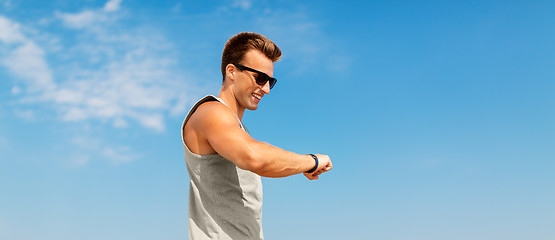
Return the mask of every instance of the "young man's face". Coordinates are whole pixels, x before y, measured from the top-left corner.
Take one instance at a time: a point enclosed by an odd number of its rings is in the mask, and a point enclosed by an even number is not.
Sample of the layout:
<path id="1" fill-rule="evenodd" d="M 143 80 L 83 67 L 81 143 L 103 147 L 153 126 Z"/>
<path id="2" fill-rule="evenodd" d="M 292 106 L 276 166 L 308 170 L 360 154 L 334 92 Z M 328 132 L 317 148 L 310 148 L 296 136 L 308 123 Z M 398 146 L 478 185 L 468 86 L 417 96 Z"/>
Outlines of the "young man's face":
<path id="1" fill-rule="evenodd" d="M 263 86 L 257 84 L 256 79 L 257 73 L 246 70 L 237 69 L 234 85 L 234 93 L 239 105 L 250 110 L 256 110 L 260 101 L 263 97 L 265 95 L 270 93 L 270 83 L 266 82 Z M 260 51 L 254 50 L 250 50 L 245 55 L 243 61 L 238 64 L 240 64 L 267 74 L 268 76 L 273 77 L 273 62 L 265 56 Z"/>

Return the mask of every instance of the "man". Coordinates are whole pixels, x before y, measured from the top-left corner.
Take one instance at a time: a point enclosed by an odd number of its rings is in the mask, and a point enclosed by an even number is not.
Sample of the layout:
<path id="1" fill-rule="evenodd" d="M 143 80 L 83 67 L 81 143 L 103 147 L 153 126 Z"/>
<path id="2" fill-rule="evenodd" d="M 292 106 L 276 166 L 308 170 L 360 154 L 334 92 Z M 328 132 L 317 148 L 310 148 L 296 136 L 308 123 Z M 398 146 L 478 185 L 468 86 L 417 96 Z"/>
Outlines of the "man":
<path id="1" fill-rule="evenodd" d="M 260 176 L 269 177 L 284 177 L 301 173 L 311 180 L 318 179 L 320 174 L 332 169 L 332 163 L 327 155 L 314 154 L 304 155 L 293 153 L 253 139 L 241 122 L 245 109 L 256 110 L 263 96 L 268 94 L 277 81 L 273 77 L 273 63 L 280 59 L 281 51 L 272 41 L 257 33 L 242 32 L 229 39 L 224 48 L 221 69 L 223 77 L 223 83 L 218 97 L 208 96 L 202 99 L 194 105 L 186 117 L 182 126 L 182 137 L 187 168 L 190 179 L 189 200 L 189 239 L 263 239 L 261 220 L 262 188 Z"/>

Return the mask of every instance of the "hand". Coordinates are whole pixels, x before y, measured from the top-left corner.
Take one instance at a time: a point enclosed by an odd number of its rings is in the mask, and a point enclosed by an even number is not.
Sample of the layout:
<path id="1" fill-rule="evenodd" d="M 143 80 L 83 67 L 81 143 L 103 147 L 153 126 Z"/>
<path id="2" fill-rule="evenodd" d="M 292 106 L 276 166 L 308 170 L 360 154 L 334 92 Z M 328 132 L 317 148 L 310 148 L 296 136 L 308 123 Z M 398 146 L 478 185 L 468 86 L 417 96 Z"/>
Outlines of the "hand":
<path id="1" fill-rule="evenodd" d="M 317 168 L 314 172 L 310 173 L 302 173 L 310 180 L 314 180 L 319 179 L 319 175 L 332 169 L 332 163 L 330 157 L 327 155 L 314 154 L 317 156 L 319 164 Z"/>

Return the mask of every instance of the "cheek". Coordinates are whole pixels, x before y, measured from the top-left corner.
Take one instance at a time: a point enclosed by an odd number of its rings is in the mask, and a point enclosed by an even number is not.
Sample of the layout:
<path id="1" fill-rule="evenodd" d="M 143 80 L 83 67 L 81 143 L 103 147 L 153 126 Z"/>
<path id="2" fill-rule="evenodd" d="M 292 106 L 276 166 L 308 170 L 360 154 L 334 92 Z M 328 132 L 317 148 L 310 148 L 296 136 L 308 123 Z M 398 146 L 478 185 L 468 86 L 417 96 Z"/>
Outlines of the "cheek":
<path id="1" fill-rule="evenodd" d="M 245 91 L 252 91 L 257 88 L 257 86 L 253 81 L 252 79 L 246 78 L 245 79 L 241 79 L 241 82 L 239 84 L 240 89 L 244 90 Z"/>
<path id="2" fill-rule="evenodd" d="M 250 79 L 240 78 L 242 79 L 235 79 L 237 80 L 234 86 L 234 91 L 236 94 L 236 96 L 247 95 L 248 95 L 253 91 L 254 87 L 255 86 L 252 86 Z"/>

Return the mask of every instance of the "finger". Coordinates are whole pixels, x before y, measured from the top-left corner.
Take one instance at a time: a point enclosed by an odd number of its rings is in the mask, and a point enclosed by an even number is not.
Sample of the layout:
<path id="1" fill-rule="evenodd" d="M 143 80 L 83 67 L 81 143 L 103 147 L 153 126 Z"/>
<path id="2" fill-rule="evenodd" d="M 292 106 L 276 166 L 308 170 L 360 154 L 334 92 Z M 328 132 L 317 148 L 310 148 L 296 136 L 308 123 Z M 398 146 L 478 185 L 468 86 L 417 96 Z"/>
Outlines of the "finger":
<path id="1" fill-rule="evenodd" d="M 329 163 L 323 168 L 326 169 L 328 171 L 333 168 L 333 166 L 331 162 L 327 162 Z"/>
<path id="2" fill-rule="evenodd" d="M 305 178 L 306 176 L 309 180 L 313 180 L 318 179 L 318 177 L 312 174 L 305 173 L 304 176 L 305 174 Z"/>

